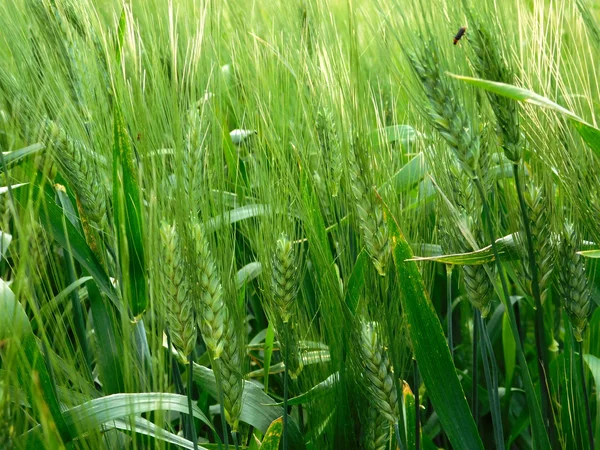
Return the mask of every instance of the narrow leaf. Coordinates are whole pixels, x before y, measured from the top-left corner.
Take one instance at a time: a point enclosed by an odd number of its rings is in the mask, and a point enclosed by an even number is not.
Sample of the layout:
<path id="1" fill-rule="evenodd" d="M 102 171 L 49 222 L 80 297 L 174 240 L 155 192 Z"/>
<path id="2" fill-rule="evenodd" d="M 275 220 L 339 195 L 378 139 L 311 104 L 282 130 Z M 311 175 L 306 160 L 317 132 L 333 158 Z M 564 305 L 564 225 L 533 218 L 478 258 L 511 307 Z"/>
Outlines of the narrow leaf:
<path id="1" fill-rule="evenodd" d="M 128 394 L 120 393 L 91 400 L 83 404 L 67 410 L 64 413 L 65 420 L 70 429 L 74 431 L 74 437 L 81 436 L 90 431 L 99 429 L 104 424 L 110 421 L 151 411 L 161 410 L 174 411 L 187 414 L 189 410 L 186 396 L 176 394 L 158 393 L 136 393 Z M 212 429 L 214 429 L 210 421 L 197 405 L 193 405 L 193 415 Z M 42 432 L 41 426 L 37 425 L 22 436 L 21 439 L 28 440 L 34 435 Z"/>
<path id="2" fill-rule="evenodd" d="M 418 366 L 430 399 L 452 446 L 456 449 L 483 449 L 483 445 L 456 372 L 438 316 L 427 296 L 421 275 L 415 262 L 411 261 L 412 253 L 409 245 L 402 234 L 396 222 L 388 212 L 388 224 L 392 239 L 393 256 L 398 276 L 402 306 L 408 320 L 410 336 Z"/>
<path id="3" fill-rule="evenodd" d="M 426 170 L 424 155 L 423 153 L 419 153 L 402 167 L 399 171 L 394 174 L 391 179 L 386 182 L 382 187 L 384 187 L 391 184 L 397 194 L 408 191 L 419 183 L 424 178 Z"/>
<path id="4" fill-rule="evenodd" d="M 120 285 L 125 299 L 132 311 L 134 317 L 138 317 L 145 311 L 147 304 L 147 286 L 144 249 L 141 193 L 137 178 L 137 171 L 134 164 L 134 157 L 129 137 L 126 130 L 123 117 L 118 106 L 114 113 L 113 181 L 113 188 L 114 222 L 117 236 L 119 261 L 122 278 Z"/>
<path id="5" fill-rule="evenodd" d="M 504 83 L 491 81 L 448 73 L 451 76 L 492 93 L 523 102 L 528 103 L 566 115 L 573 123 L 582 138 L 590 147 L 599 158 L 600 156 L 600 130 L 587 122 L 576 114 L 547 98 L 526 89 Z"/>
<path id="6" fill-rule="evenodd" d="M 590 258 L 600 258 L 600 249 L 597 249 L 593 250 L 588 250 L 576 252 L 579 254 L 585 257 Z"/>
<path id="7" fill-rule="evenodd" d="M 363 249 L 358 256 L 348 282 L 345 295 L 345 303 L 354 316 L 355 315 L 359 302 L 360 294 L 365 282 L 365 269 L 369 263 L 369 257 L 366 251 Z"/>
<path id="8" fill-rule="evenodd" d="M 70 437 L 69 429 L 61 411 L 54 386 L 43 357 L 39 349 L 29 321 L 24 309 L 4 280 L 0 279 L 0 341 L 7 340 L 20 347 L 22 358 L 18 359 L 16 368 L 20 385 L 25 392 L 30 405 L 34 408 L 35 415 L 39 420 L 41 416 L 50 414 L 63 441 L 68 441 Z M 37 396 L 38 388 L 42 395 L 42 399 Z"/>
<path id="9" fill-rule="evenodd" d="M 462 265 L 478 265 L 490 263 L 495 260 L 491 244 L 476 251 L 458 254 L 444 255 L 423 257 L 415 256 L 410 261 L 424 261 L 422 260 L 433 261 L 447 264 Z M 517 233 L 497 239 L 496 242 L 499 254 L 504 261 L 520 258 L 517 247 L 517 243 L 515 237 Z"/>
<path id="10" fill-rule="evenodd" d="M 38 211 L 40 223 L 63 248 L 71 251 L 73 256 L 89 273 L 94 279 L 100 288 L 109 298 L 119 310 L 122 310 L 120 302 L 109 278 L 93 252 L 87 244 L 84 238 L 75 228 L 63 213 L 61 209 L 55 202 L 53 197 L 44 191 L 39 191 L 43 198 L 42 204 Z M 28 194 L 27 190 L 15 190 L 15 198 L 22 208 L 26 208 L 30 207 L 28 200 Z"/>
<path id="11" fill-rule="evenodd" d="M 4 160 L 7 166 L 9 166 L 18 162 L 22 159 L 28 156 L 36 153 L 45 147 L 42 143 L 36 143 L 31 145 L 14 151 L 8 152 L 3 152 Z"/>

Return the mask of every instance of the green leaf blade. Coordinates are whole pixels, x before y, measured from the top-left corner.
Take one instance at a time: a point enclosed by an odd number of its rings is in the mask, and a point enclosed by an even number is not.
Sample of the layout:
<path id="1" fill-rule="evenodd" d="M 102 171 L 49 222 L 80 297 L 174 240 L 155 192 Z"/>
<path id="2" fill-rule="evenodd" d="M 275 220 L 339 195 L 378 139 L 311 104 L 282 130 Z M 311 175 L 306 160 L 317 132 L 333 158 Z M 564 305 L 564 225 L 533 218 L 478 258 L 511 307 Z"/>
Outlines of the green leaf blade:
<path id="1" fill-rule="evenodd" d="M 410 246 L 402 235 L 399 228 L 393 219 L 389 219 L 388 224 L 392 238 L 393 257 L 400 282 L 401 302 L 409 323 L 409 331 L 419 369 L 429 396 L 439 417 L 442 426 L 454 448 L 459 449 L 483 449 L 483 445 L 468 405 L 454 366 L 443 330 L 436 313 L 427 296 L 421 275 L 415 261 L 409 261 L 412 257 Z"/>
<path id="2" fill-rule="evenodd" d="M 125 298 L 128 302 L 135 318 L 143 314 L 147 306 L 147 282 L 145 262 L 144 237 L 142 214 L 142 200 L 141 192 L 137 178 L 137 172 L 134 165 L 134 157 L 129 137 L 126 130 L 123 115 L 117 106 L 114 116 L 113 178 L 113 197 L 119 257 L 123 278 L 121 284 Z"/>

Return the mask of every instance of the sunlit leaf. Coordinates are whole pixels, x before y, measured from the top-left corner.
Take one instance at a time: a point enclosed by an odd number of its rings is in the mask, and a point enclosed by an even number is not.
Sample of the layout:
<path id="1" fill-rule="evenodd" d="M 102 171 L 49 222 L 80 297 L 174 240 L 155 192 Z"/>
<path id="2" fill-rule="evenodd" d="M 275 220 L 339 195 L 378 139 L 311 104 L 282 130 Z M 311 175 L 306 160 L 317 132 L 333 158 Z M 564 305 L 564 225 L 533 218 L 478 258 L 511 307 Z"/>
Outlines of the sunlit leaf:
<path id="1" fill-rule="evenodd" d="M 508 84 L 448 73 L 450 76 L 486 90 L 495 94 L 510 98 L 514 100 L 532 104 L 567 116 L 573 122 L 574 126 L 582 138 L 590 147 L 599 158 L 600 156 L 600 130 L 587 122 L 571 111 L 563 107 L 549 99 L 533 92 L 529 90 Z"/>

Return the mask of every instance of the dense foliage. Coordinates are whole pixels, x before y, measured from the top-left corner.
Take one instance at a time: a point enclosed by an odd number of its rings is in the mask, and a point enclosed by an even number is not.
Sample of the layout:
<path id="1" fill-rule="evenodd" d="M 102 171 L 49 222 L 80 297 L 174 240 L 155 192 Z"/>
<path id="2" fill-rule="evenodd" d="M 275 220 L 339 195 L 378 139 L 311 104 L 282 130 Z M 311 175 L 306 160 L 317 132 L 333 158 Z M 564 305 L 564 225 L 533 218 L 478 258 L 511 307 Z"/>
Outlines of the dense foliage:
<path id="1" fill-rule="evenodd" d="M 308 0 L 250 2 L 215 0 L 4 0 L 0 7 L 0 448 L 376 449 L 593 448 L 600 443 L 600 279 L 596 259 L 600 257 L 600 130 L 595 125 L 600 113 L 600 4 L 594 0 L 477 0 L 421 2 Z"/>

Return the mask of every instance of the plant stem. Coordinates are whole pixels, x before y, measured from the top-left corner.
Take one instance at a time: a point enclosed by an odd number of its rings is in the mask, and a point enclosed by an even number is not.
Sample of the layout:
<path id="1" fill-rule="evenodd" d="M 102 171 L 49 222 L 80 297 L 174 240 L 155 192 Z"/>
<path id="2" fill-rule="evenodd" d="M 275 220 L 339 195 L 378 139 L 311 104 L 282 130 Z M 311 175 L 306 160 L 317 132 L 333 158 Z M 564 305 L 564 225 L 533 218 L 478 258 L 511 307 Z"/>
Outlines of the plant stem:
<path id="1" fill-rule="evenodd" d="M 234 444 L 236 450 L 239 450 L 238 433 L 237 431 L 233 432 L 232 433 L 232 437 Z"/>
<path id="2" fill-rule="evenodd" d="M 478 320 L 474 320 L 473 326 L 472 349 L 472 405 L 471 405 L 473 417 L 477 428 L 479 427 L 478 400 L 478 360 L 479 354 L 478 350 L 479 332 L 479 328 L 480 324 Z"/>
<path id="3" fill-rule="evenodd" d="M 177 392 L 182 395 L 186 395 L 186 391 L 183 382 L 177 361 L 178 360 L 173 359 L 172 348 L 172 343 L 169 330 L 165 327 L 165 332 L 167 337 L 168 353 L 169 363 L 172 367 L 175 387 Z M 190 432 L 189 417 L 182 415 L 182 427 L 184 432 L 184 436 L 189 436 Z"/>
<path id="4" fill-rule="evenodd" d="M 587 427 L 588 437 L 588 441 L 590 445 L 590 449 L 596 448 L 594 444 L 594 436 L 593 431 L 591 414 L 590 409 L 589 400 L 585 378 L 584 362 L 583 353 L 583 342 L 578 343 L 578 348 L 580 356 L 580 373 L 582 389 L 583 393 L 583 397 L 585 408 Z"/>
<path id="5" fill-rule="evenodd" d="M 283 427 L 282 431 L 283 437 L 283 450 L 288 450 L 288 421 L 287 416 L 288 388 L 288 352 L 289 346 L 288 337 L 288 332 L 289 326 L 287 322 L 284 325 L 284 336 L 283 336 L 285 344 L 284 345 L 285 349 L 284 360 L 284 384 L 283 407 Z"/>
<path id="6" fill-rule="evenodd" d="M 403 445 L 400 436 L 398 421 L 397 420 L 394 424 L 394 430 L 397 442 L 397 445 L 400 450 L 403 450 Z"/>
<path id="7" fill-rule="evenodd" d="M 452 298 L 452 282 L 453 264 L 446 264 L 447 302 L 447 325 L 448 345 L 450 352 L 452 360 L 454 360 L 453 356 L 453 337 Z"/>
<path id="8" fill-rule="evenodd" d="M 216 362 L 213 358 L 212 362 L 213 368 L 213 372 L 215 376 L 217 387 L 219 399 L 221 419 L 222 422 L 223 440 L 226 450 L 228 450 L 229 440 L 226 420 L 224 406 L 224 397 L 222 388 L 222 384 L 221 375 L 215 363 Z"/>
<path id="9" fill-rule="evenodd" d="M 523 194 L 523 188 L 520 177 L 519 164 L 513 164 L 513 173 L 526 236 L 528 255 L 528 261 L 532 278 L 531 283 L 535 307 L 535 340 L 541 392 L 541 404 L 543 420 L 549 430 L 550 438 L 554 448 L 556 431 L 553 416 L 550 412 L 550 388 L 549 381 L 547 377 L 549 362 L 548 349 L 546 343 L 543 312 L 536 261 L 535 260 L 535 253 L 528 213 Z"/>
<path id="10" fill-rule="evenodd" d="M 198 450 L 197 435 L 195 427 L 194 417 L 193 412 L 192 393 L 193 389 L 193 364 L 194 356 L 192 351 L 189 355 L 188 360 L 189 364 L 188 381 L 187 391 L 188 403 L 189 416 L 190 424 L 190 429 L 192 440 L 194 450 Z"/>
<path id="11" fill-rule="evenodd" d="M 415 398 L 415 450 L 420 450 L 420 401 L 419 394 L 420 378 L 417 361 L 414 359 L 413 369 L 415 388 L 414 394 Z"/>
<path id="12" fill-rule="evenodd" d="M 509 315 L 511 330 L 516 346 L 516 352 L 526 391 L 529 395 L 526 395 L 530 411 L 532 424 L 532 428 L 539 427 L 544 425 L 539 404 L 536 396 L 528 393 L 535 393 L 533 382 L 530 375 L 519 334 L 514 311 L 511 304 L 507 282 L 500 257 L 498 251 L 495 236 L 492 225 L 489 207 L 481 181 L 477 178 L 473 178 L 473 182 L 477 189 L 483 205 L 484 219 L 486 226 L 489 240 L 490 240 L 501 284 L 503 295 L 503 302 Z M 539 448 L 549 448 L 550 444 L 546 436 L 545 442 L 538 442 Z M 540 433 L 539 428 L 536 432 Z"/>
<path id="13" fill-rule="evenodd" d="M 498 370 L 487 328 L 479 310 L 475 308 L 475 319 L 479 322 L 481 345 L 481 351 L 485 376 L 492 419 L 495 445 L 498 450 L 504 450 L 504 437 L 498 392 Z"/>

